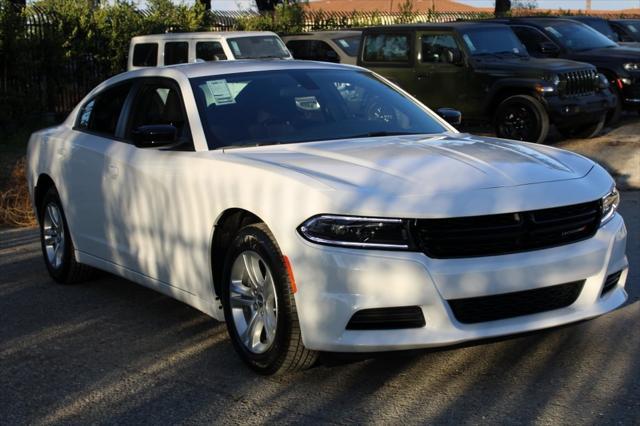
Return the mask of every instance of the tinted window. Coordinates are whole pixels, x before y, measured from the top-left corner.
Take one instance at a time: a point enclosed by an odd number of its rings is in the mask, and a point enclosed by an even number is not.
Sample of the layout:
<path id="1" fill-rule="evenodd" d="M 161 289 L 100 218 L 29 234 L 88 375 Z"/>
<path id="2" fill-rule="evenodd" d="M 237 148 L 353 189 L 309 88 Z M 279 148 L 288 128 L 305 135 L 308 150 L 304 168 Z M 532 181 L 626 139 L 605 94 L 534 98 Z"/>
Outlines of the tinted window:
<path id="1" fill-rule="evenodd" d="M 353 57 L 357 56 L 361 38 L 358 34 L 357 36 L 353 36 L 337 38 L 332 40 L 347 54 L 347 55 Z"/>
<path id="2" fill-rule="evenodd" d="M 526 50 L 518 38 L 510 28 L 475 28 L 474 29 L 466 30 L 462 36 L 464 42 L 472 55 L 493 54 L 512 54 L 519 55 L 526 54 Z"/>
<path id="3" fill-rule="evenodd" d="M 614 41 L 619 41 L 617 36 L 607 21 L 603 19 L 587 19 L 582 21 L 584 23 L 595 29 L 602 34 L 606 36 L 610 39 Z"/>
<path id="4" fill-rule="evenodd" d="M 405 34 L 379 34 L 375 35 L 370 35 L 366 36 L 365 41 L 363 59 L 368 62 L 408 62 L 410 57 L 409 48 L 410 50 L 409 36 Z"/>
<path id="5" fill-rule="evenodd" d="M 147 84 L 142 87 L 138 93 L 134 102 L 129 125 L 128 137 L 130 138 L 131 131 L 141 126 L 166 124 L 175 126 L 178 132 L 178 138 L 183 140 L 188 138 L 189 131 L 182 101 L 177 90 L 172 84 Z"/>
<path id="6" fill-rule="evenodd" d="M 422 44 L 421 58 L 422 62 L 439 63 L 453 63 L 453 56 L 451 53 L 454 51 L 460 51 L 453 35 L 449 34 L 430 34 L 422 36 Z"/>
<path id="7" fill-rule="evenodd" d="M 236 59 L 267 58 L 290 58 L 290 53 L 279 38 L 275 36 L 253 36 L 249 37 L 232 38 L 228 39 L 228 43 Z"/>
<path id="8" fill-rule="evenodd" d="M 133 64 L 135 66 L 157 66 L 158 47 L 158 43 L 143 43 L 134 45 Z"/>
<path id="9" fill-rule="evenodd" d="M 228 146 L 244 146 L 277 143 L 288 143 L 361 137 L 379 133 L 390 134 L 422 134 L 443 132 L 445 128 L 417 104 L 379 80 L 369 72 L 346 70 L 279 70 L 204 77 L 193 79 L 192 85 L 210 149 Z"/>
<path id="10" fill-rule="evenodd" d="M 520 40 L 526 47 L 529 53 L 535 56 L 539 56 L 540 52 L 540 47 L 541 43 L 550 42 L 552 41 L 547 37 L 540 31 L 534 28 L 526 27 L 513 27 L 513 30 L 516 34 Z"/>
<path id="11" fill-rule="evenodd" d="M 333 48 L 323 41 L 317 40 L 292 40 L 287 43 L 287 46 L 291 52 L 294 58 L 304 60 L 312 60 L 334 62 L 339 62 L 339 58 L 338 55 Z"/>
<path id="12" fill-rule="evenodd" d="M 204 42 L 196 42 L 196 58 L 206 61 L 226 60 L 227 58 L 222 46 L 221 43 L 213 41 L 208 41 Z"/>
<path id="13" fill-rule="evenodd" d="M 588 26 L 580 23 L 569 21 L 545 22 L 545 32 L 558 41 L 565 48 L 572 51 L 584 51 L 599 48 L 613 47 L 617 45 L 605 36 Z"/>
<path id="14" fill-rule="evenodd" d="M 164 49 L 164 65 L 168 65 L 179 64 L 188 62 L 188 42 L 166 42 Z"/>
<path id="15" fill-rule="evenodd" d="M 114 136 L 122 108 L 131 87 L 131 83 L 124 83 L 112 88 L 105 90 L 86 103 L 80 111 L 77 122 L 76 127 L 107 136 Z"/>

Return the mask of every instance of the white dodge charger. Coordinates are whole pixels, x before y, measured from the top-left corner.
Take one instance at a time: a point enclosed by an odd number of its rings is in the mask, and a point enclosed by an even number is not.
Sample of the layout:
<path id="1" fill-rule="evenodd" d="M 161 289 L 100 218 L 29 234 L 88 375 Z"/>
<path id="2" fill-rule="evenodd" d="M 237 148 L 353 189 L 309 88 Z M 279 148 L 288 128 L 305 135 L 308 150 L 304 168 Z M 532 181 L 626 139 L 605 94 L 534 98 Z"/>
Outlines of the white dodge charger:
<path id="1" fill-rule="evenodd" d="M 61 125 L 34 133 L 28 147 L 28 183 L 40 224 L 43 256 L 50 275 L 61 284 L 86 280 L 95 268 L 122 276 L 184 302 L 217 319 L 225 321 L 235 349 L 248 365 L 265 374 L 309 367 L 319 351 L 364 352 L 431 347 L 546 328 L 595 317 L 621 306 L 627 298 L 624 286 L 628 268 L 625 224 L 616 210 L 620 199 L 611 177 L 602 167 L 579 155 L 554 148 L 458 133 L 450 124 L 394 85 L 365 69 L 325 63 L 241 61 L 138 70 L 115 76 L 94 89 Z M 453 111 L 439 111 L 451 121 L 459 117 Z"/>

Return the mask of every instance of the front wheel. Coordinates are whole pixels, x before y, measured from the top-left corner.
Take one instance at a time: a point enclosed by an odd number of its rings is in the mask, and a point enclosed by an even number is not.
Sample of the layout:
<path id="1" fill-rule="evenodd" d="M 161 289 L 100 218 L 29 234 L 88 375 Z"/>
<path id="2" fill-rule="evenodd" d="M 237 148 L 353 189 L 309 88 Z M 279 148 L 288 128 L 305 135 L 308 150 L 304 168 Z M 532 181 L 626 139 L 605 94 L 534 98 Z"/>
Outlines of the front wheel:
<path id="1" fill-rule="evenodd" d="M 527 95 L 516 95 L 508 98 L 501 102 L 497 109 L 494 120 L 496 133 L 498 137 L 508 139 L 540 143 L 544 142 L 548 136 L 549 128 L 549 117 L 541 103 L 534 97 Z"/>
<path id="2" fill-rule="evenodd" d="M 283 257 L 273 236 L 265 224 L 254 224 L 242 228 L 232 243 L 225 260 L 222 298 L 227 329 L 235 349 L 245 363 L 261 374 L 276 374 L 288 371 L 302 370 L 311 367 L 317 358 L 317 353 L 304 347 L 290 278 Z"/>

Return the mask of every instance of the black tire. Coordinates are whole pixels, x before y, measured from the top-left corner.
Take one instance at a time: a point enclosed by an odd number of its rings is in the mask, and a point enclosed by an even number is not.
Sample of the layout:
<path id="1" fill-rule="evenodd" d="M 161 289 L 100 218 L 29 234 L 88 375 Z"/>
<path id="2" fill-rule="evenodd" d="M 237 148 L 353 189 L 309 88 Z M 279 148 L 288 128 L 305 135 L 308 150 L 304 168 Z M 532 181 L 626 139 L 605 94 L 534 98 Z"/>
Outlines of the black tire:
<path id="1" fill-rule="evenodd" d="M 246 226 L 240 230 L 232 243 L 226 256 L 223 276 L 222 291 L 222 300 L 228 332 L 235 349 L 245 363 L 254 370 L 265 375 L 269 375 L 302 370 L 309 368 L 314 364 L 317 358 L 317 352 L 305 348 L 303 344 L 294 296 L 292 292 L 289 276 L 283 260 L 283 256 L 273 236 L 265 224 L 260 223 Z M 256 252 L 261 259 L 273 278 L 277 300 L 277 314 L 275 338 L 266 351 L 262 353 L 253 353 L 242 341 L 234 320 L 231 304 L 231 276 L 234 263 L 245 252 Z"/>
<path id="2" fill-rule="evenodd" d="M 618 87 L 612 83 L 611 90 L 615 96 L 616 94 L 616 100 L 615 107 L 610 110 L 607 114 L 605 123 L 607 126 L 611 126 L 617 124 L 620 120 L 622 114 L 623 108 L 623 104 L 622 95 Z"/>
<path id="3" fill-rule="evenodd" d="M 543 143 L 547 138 L 549 131 L 549 118 L 547 112 L 539 101 L 532 96 L 526 95 L 514 95 L 501 102 L 497 108 L 494 120 L 496 135 L 501 138 L 539 143 Z"/>
<path id="4" fill-rule="evenodd" d="M 602 131 L 604 127 L 606 119 L 606 115 L 603 115 L 598 121 L 591 123 L 582 125 L 575 128 L 558 128 L 559 132 L 566 138 L 574 138 L 589 139 L 598 136 Z"/>
<path id="5" fill-rule="evenodd" d="M 94 276 L 95 269 L 76 261 L 74 247 L 69 230 L 68 225 L 59 196 L 55 188 L 51 186 L 45 195 L 39 208 L 39 217 L 41 248 L 45 264 L 50 275 L 55 281 L 61 284 L 72 284 L 86 281 Z M 46 216 L 49 205 L 57 207 L 59 214 L 59 221 L 63 229 L 62 238 L 63 243 L 60 250 L 60 263 L 56 264 L 50 259 L 47 253 L 47 246 L 45 240 L 45 229 L 48 233 L 50 228 L 46 226 L 47 221 Z"/>

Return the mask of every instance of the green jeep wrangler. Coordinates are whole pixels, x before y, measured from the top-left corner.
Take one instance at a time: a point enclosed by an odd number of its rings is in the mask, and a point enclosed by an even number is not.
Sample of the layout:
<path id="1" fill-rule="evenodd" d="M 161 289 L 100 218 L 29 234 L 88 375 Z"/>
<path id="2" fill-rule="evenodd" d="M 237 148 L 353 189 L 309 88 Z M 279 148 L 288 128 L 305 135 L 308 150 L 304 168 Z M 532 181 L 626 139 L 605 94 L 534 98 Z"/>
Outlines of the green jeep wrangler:
<path id="1" fill-rule="evenodd" d="M 607 111 L 615 106 L 616 99 L 610 90 L 608 81 L 592 65 L 568 60 L 535 58 L 528 55 L 526 49 L 508 26 L 501 24 L 456 22 L 441 24 L 421 24 L 372 27 L 363 31 L 357 64 L 376 72 L 402 87 L 432 109 L 450 107 L 461 111 L 467 124 L 492 122 L 498 137 L 540 143 L 546 140 L 551 123 L 565 136 L 591 137 L 602 131 Z"/>

